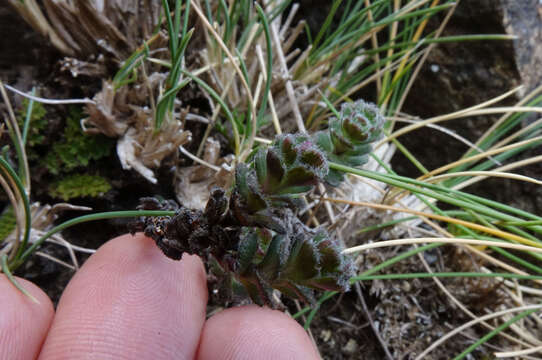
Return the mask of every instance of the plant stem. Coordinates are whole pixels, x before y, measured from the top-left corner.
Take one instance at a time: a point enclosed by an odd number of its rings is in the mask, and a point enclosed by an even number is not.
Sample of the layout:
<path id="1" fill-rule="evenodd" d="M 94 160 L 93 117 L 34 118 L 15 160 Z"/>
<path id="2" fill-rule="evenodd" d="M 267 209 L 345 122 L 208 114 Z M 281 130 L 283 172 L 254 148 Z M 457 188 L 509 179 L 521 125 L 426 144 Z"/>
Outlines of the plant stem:
<path id="1" fill-rule="evenodd" d="M 121 211 L 105 212 L 81 216 L 67 221 L 51 229 L 38 240 L 31 245 L 11 266 L 11 269 L 14 270 L 24 262 L 36 249 L 39 246 L 48 238 L 57 233 L 67 228 L 84 222 L 115 218 L 137 217 L 142 216 L 171 216 L 175 215 L 175 211 L 147 210 L 134 210 L 132 211 Z"/>

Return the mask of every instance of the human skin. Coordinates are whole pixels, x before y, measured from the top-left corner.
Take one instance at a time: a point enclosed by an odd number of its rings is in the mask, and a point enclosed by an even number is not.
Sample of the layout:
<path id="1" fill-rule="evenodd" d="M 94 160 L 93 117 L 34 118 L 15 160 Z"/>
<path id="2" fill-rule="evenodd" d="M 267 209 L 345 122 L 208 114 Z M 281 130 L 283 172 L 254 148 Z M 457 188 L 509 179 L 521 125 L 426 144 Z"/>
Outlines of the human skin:
<path id="1" fill-rule="evenodd" d="M 319 355 L 305 332 L 299 324 L 281 312 L 255 306 L 249 306 L 227 309 L 206 320 L 207 287 L 204 266 L 198 257 L 185 255 L 180 262 L 171 260 L 164 256 L 151 240 L 140 234 L 123 235 L 108 242 L 98 249 L 75 275 L 63 293 L 55 313 L 51 301 L 41 289 L 24 279 L 17 279 L 40 303 L 33 302 L 14 287 L 4 275 L 0 275 L 0 359 L 236 359 L 319 359 Z"/>

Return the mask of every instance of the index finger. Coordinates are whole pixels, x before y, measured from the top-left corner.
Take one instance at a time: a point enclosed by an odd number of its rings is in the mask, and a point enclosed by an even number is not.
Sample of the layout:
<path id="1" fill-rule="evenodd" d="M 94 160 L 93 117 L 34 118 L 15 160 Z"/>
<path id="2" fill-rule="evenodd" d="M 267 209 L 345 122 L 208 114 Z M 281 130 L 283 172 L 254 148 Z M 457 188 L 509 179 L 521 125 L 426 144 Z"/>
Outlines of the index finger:
<path id="1" fill-rule="evenodd" d="M 190 359 L 194 357 L 205 318 L 205 311 L 207 299 L 206 276 L 202 262 L 195 256 L 184 256 L 180 262 L 167 259 L 149 238 L 137 233 L 135 237 L 127 235 L 114 239 L 104 245 L 87 261 L 70 282 L 60 300 L 55 318 L 41 354 L 41 359 L 69 359 L 88 358 L 111 359 Z"/>

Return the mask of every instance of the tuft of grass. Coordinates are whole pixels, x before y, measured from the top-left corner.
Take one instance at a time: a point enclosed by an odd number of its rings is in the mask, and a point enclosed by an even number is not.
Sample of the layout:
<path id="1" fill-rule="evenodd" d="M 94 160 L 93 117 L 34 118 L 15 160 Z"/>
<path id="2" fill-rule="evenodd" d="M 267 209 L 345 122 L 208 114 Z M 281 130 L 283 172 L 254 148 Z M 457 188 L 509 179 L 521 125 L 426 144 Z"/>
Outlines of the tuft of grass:
<path id="1" fill-rule="evenodd" d="M 184 1 L 180 0 L 175 1 L 175 6 L 172 17 L 168 1 L 162 0 L 164 15 L 166 20 L 169 42 L 169 48 L 171 63 L 168 76 L 165 83 L 165 92 L 158 101 L 156 109 L 155 120 L 155 127 L 158 129 L 166 118 L 171 118 L 173 111 L 175 98 L 178 92 L 185 85 L 179 86 L 181 83 L 181 70 L 184 65 L 184 55 L 190 39 L 194 30 L 188 30 L 188 24 L 191 0 Z M 181 22 L 181 13 L 182 15 L 182 25 Z"/>

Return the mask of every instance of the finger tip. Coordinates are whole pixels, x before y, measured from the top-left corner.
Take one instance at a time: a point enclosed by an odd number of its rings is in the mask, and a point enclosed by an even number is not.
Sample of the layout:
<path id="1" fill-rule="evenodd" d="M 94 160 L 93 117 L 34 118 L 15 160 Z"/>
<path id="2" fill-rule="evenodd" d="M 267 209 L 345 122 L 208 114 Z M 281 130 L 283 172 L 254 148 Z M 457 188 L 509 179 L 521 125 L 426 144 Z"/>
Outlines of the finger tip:
<path id="1" fill-rule="evenodd" d="M 97 341 L 104 350 L 110 342 L 115 342 L 115 349 L 121 353 L 141 356 L 159 348 L 159 354 L 184 353 L 195 352 L 205 317 L 205 308 L 207 300 L 207 292 L 205 271 L 200 259 L 194 256 L 185 256 L 181 262 L 166 258 L 156 246 L 153 241 L 142 234 L 120 236 L 111 240 L 98 249 L 73 278 L 61 298 L 51 332 L 44 347 L 44 352 L 54 357 L 70 349 L 75 349 L 79 352 L 89 351 L 85 344 Z M 143 343 L 137 339 L 146 338 Z"/>
<path id="2" fill-rule="evenodd" d="M 38 319 L 35 321 L 49 323 L 53 316 L 54 312 L 54 308 L 52 302 L 45 292 L 32 282 L 22 278 L 16 277 L 16 280 L 20 285 L 33 298 L 30 298 L 14 286 L 6 276 L 0 274 L 0 301 L 3 311 L 8 312 L 12 310 L 22 311 L 30 316 L 28 317 Z"/>
<path id="3" fill-rule="evenodd" d="M 248 306 L 237 308 L 227 309 L 209 319 L 205 325 L 200 344 L 199 359 L 224 359 L 241 358 L 290 359 L 319 359 L 317 352 L 305 331 L 296 321 L 282 312 L 263 307 L 253 306 Z"/>
<path id="4" fill-rule="evenodd" d="M 147 266 L 153 271 L 162 273 L 162 276 L 167 273 L 171 274 L 188 272 L 196 274 L 200 280 L 205 278 L 205 269 L 201 260 L 198 256 L 183 254 L 182 261 L 173 260 L 165 256 L 155 244 L 153 240 L 142 233 L 136 233 L 134 234 L 125 234 L 112 239 L 101 246 L 85 265 L 87 268 L 105 265 L 124 269 L 128 269 L 127 265 L 140 267 Z"/>
<path id="5" fill-rule="evenodd" d="M 46 314 L 50 317 L 52 317 L 54 312 L 54 307 L 52 302 L 46 293 L 40 288 L 32 282 L 22 278 L 16 277 L 17 280 L 21 285 L 37 302 L 32 302 L 37 305 L 38 305 L 40 313 Z"/>
<path id="6" fill-rule="evenodd" d="M 201 294 L 207 296 L 206 287 L 206 273 L 204 265 L 200 257 L 195 255 L 184 253 L 180 261 L 171 259 L 165 256 L 152 239 L 141 233 L 132 234 L 124 234 L 109 241 L 99 249 L 95 255 L 96 260 L 100 262 L 107 261 L 112 262 L 111 258 L 116 259 L 124 259 L 140 266 L 145 263 L 153 271 L 162 276 L 171 276 L 178 279 L 178 276 L 190 274 L 194 284 L 205 284 L 205 289 Z M 102 259 L 103 255 L 107 259 Z"/>
<path id="7" fill-rule="evenodd" d="M 98 248 L 93 258 L 96 258 L 96 255 L 101 256 L 109 256 L 114 257 L 129 256 L 133 255 L 140 256 L 145 253 L 154 254 L 158 249 L 153 244 L 153 240 L 142 233 L 136 233 L 134 234 L 123 234 L 108 241 Z"/>
<path id="8" fill-rule="evenodd" d="M 24 294 L 19 290 L 2 274 L 0 277 L 0 304 L 2 304 L 2 310 L 0 313 L 0 358 L 34 358 L 38 353 L 51 323 L 54 313 L 53 304 L 47 295 L 38 287 L 34 284 L 24 279 L 16 278 L 17 282 L 37 301 L 37 303 Z"/>

